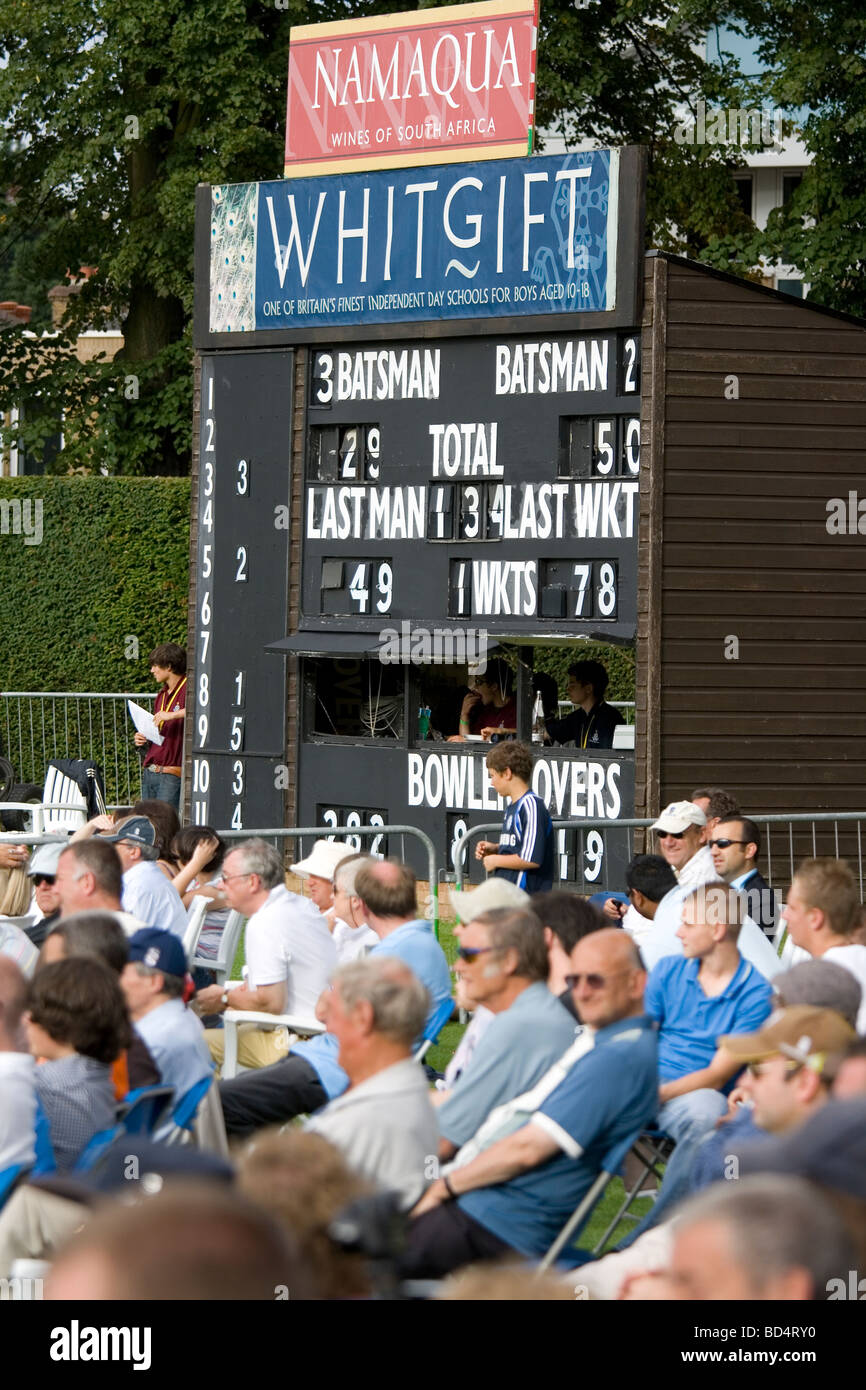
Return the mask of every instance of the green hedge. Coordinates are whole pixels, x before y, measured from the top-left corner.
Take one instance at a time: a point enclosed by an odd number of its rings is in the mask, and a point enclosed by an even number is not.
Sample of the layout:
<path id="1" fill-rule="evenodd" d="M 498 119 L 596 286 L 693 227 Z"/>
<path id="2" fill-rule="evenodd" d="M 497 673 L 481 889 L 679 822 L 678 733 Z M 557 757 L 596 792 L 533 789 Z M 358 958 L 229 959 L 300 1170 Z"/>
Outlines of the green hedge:
<path id="1" fill-rule="evenodd" d="M 635 701 L 635 653 L 633 648 L 610 645 L 605 643 L 575 642 L 566 648 L 540 647 L 535 650 L 535 668 L 552 675 L 558 682 L 560 698 L 567 699 L 567 668 L 580 660 L 596 660 L 601 662 L 609 673 L 610 681 L 605 698 L 610 701 Z"/>
<path id="2" fill-rule="evenodd" d="M 31 525 L 36 521 L 36 501 L 42 502 L 42 538 L 40 544 L 27 544 L 25 536 L 10 533 L 16 519 L 4 508 L 0 520 L 9 530 L 0 536 L 0 590 L 4 615 L 0 640 L 0 684 L 6 690 L 146 690 L 154 688 L 147 661 L 148 652 L 160 641 L 186 642 L 190 480 L 178 478 L 37 477 L 13 478 L 0 482 L 0 501 L 31 500 Z M 139 659 L 130 659 L 131 637 L 139 639 Z"/>
<path id="3" fill-rule="evenodd" d="M 31 477 L 0 480 L 0 589 L 3 617 L 0 629 L 0 690 L 156 692 L 146 657 L 155 645 L 166 640 L 186 644 L 190 483 L 182 478 Z M 0 742 L 15 766 L 18 781 L 42 783 L 45 764 L 52 755 L 96 757 L 105 768 L 108 800 L 123 803 L 138 795 L 137 758 L 130 756 L 131 728 L 121 709 L 110 728 L 101 725 L 107 710 L 96 701 L 82 701 L 79 725 L 68 733 L 60 727 L 69 703 L 2 701 Z M 27 509 L 16 514 L 12 504 L 30 502 L 29 528 L 32 542 L 39 536 L 37 503 L 41 502 L 41 541 L 27 544 Z M 39 728 L 40 720 L 51 722 L 50 732 Z M 81 732 L 92 721 L 93 736 Z"/>

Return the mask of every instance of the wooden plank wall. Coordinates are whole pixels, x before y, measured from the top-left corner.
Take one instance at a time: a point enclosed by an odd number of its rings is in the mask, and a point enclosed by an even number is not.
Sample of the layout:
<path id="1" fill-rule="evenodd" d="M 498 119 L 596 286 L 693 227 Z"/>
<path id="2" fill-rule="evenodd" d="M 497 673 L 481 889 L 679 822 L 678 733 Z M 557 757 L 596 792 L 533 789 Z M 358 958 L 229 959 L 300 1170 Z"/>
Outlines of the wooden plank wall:
<path id="1" fill-rule="evenodd" d="M 647 259 L 643 337 L 643 431 L 639 594 L 637 814 L 649 814 L 700 784 L 722 785 L 738 796 L 744 810 L 756 813 L 861 810 L 866 798 L 866 326 L 669 257 L 652 254 Z M 853 492 L 864 501 L 863 534 L 828 535 L 828 501 Z"/>

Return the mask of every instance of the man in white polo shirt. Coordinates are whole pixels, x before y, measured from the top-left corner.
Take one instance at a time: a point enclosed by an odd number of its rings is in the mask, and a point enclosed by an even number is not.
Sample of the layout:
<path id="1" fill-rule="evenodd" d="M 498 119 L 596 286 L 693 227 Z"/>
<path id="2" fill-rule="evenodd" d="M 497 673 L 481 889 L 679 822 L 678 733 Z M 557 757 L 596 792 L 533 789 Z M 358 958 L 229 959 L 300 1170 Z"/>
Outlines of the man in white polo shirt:
<path id="1" fill-rule="evenodd" d="M 122 821 L 114 835 L 102 835 L 102 841 L 114 844 L 123 866 L 122 908 L 150 927 L 171 932 L 183 941 L 187 925 L 187 917 L 180 895 L 155 862 L 158 856 L 154 826 L 146 817 L 134 816 Z"/>
<path id="2" fill-rule="evenodd" d="M 282 858 L 265 840 L 255 839 L 240 843 L 224 859 L 222 881 L 229 906 L 248 917 L 245 939 L 247 984 L 228 990 L 218 984 L 199 990 L 196 1002 L 203 1014 L 219 1013 L 227 1007 L 271 1014 L 289 1013 L 301 1021 L 315 1022 L 315 1006 L 336 964 L 336 949 L 324 918 L 314 904 L 285 888 Z M 285 1057 L 288 1041 L 286 1028 L 259 1029 L 250 1023 L 239 1027 L 238 1060 L 244 1067 L 262 1067 Z M 224 1056 L 224 1036 L 221 1030 L 209 1029 L 206 1036 L 213 1059 L 220 1065 Z"/>

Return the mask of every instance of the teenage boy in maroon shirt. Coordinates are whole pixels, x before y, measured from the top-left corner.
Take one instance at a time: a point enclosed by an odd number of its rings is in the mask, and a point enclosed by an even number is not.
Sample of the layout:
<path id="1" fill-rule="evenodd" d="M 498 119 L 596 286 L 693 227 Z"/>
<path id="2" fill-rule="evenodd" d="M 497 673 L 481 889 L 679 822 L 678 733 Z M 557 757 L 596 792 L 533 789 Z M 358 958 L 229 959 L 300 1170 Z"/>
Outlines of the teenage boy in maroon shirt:
<path id="1" fill-rule="evenodd" d="M 163 743 L 159 745 L 151 743 L 137 731 L 134 737 L 135 744 L 140 747 L 147 745 L 142 772 L 142 798 L 165 801 L 178 809 L 180 805 L 183 736 L 187 682 L 185 649 L 173 643 L 164 643 L 154 648 L 149 657 L 151 674 L 162 686 L 157 696 L 153 718 L 163 737 Z"/>

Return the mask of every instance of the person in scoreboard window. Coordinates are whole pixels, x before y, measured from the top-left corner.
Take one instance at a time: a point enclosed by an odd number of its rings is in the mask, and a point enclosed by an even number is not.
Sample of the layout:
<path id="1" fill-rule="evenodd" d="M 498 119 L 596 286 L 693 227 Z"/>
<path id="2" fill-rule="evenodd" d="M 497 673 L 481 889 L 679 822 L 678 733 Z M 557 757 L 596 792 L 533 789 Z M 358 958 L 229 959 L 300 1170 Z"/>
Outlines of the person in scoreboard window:
<path id="1" fill-rule="evenodd" d="M 624 723 L 622 715 L 612 706 L 606 703 L 604 697 L 609 681 L 608 672 L 600 662 L 586 659 L 569 666 L 567 692 L 574 706 L 573 710 L 561 719 L 548 719 L 545 725 L 545 742 L 562 744 L 573 742 L 578 748 L 612 748 L 615 728 Z"/>
<path id="2" fill-rule="evenodd" d="M 169 642 L 157 646 L 149 656 L 151 674 L 162 686 L 156 698 L 153 718 L 164 739 L 161 745 L 149 743 L 145 736 L 136 732 L 134 741 L 137 747 L 147 746 L 142 772 L 142 798 L 167 801 L 177 809 L 180 804 L 182 751 L 187 681 L 186 672 L 186 651 L 176 644 Z"/>
<path id="3" fill-rule="evenodd" d="M 458 734 L 451 736 L 450 741 L 465 741 L 468 735 L 479 736 L 489 739 L 491 734 L 499 732 L 513 734 L 516 730 L 517 716 L 516 703 L 512 690 L 513 678 L 511 670 L 504 661 L 494 660 L 489 662 L 485 671 L 476 677 L 474 687 L 465 695 L 461 709 Z"/>
<path id="4" fill-rule="evenodd" d="M 552 822 L 544 802 L 530 790 L 533 754 L 528 745 L 515 741 L 506 741 L 495 746 L 487 756 L 486 765 L 493 789 L 511 803 L 505 813 L 499 843 L 481 841 L 476 848 L 476 858 L 483 861 L 487 873 L 511 881 L 529 893 L 547 891 L 552 887 L 554 859 Z"/>

